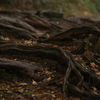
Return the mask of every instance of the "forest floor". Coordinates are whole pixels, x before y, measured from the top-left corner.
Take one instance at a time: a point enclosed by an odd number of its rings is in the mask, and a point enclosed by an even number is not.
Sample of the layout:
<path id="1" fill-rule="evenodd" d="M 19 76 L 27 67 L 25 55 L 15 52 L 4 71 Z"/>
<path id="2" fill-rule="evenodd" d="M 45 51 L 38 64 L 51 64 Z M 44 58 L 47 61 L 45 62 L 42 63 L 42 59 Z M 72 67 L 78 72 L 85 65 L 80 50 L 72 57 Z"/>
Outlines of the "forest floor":
<path id="1" fill-rule="evenodd" d="M 51 46 L 55 48 L 59 48 L 62 50 L 72 53 L 73 56 L 78 63 L 82 65 L 85 69 L 98 76 L 99 77 L 100 76 L 99 65 L 96 61 L 91 60 L 85 57 L 83 57 L 83 52 L 84 51 L 80 52 L 82 50 L 77 49 L 77 45 L 79 45 L 83 40 L 87 43 L 86 37 L 88 37 L 87 34 L 92 34 L 93 29 L 99 32 L 99 22 L 100 18 L 88 17 L 81 17 L 76 18 L 76 17 L 63 18 L 62 14 L 55 12 L 51 11 L 51 12 L 47 11 L 45 15 L 45 12 L 38 12 L 34 15 L 33 12 L 25 12 L 15 11 L 11 12 L 7 11 L 0 11 L 0 39 L 1 37 L 0 44 L 1 44 L 0 49 L 0 58 L 6 60 L 19 61 L 24 63 L 25 62 L 41 67 L 44 70 L 41 72 L 36 72 L 36 74 L 42 77 L 42 81 L 35 81 L 34 78 L 31 78 L 21 73 L 15 69 L 14 70 L 7 68 L 9 69 L 1 68 L 0 71 L 0 100 L 65 100 L 63 93 L 63 86 L 64 78 L 66 73 L 66 69 L 64 68 L 63 67 L 62 63 L 58 60 L 51 59 L 47 57 L 44 56 L 46 55 L 39 56 L 35 56 L 30 52 L 28 53 L 18 52 L 12 48 L 13 49 L 7 49 L 10 47 L 9 45 L 14 43 L 17 45 L 22 45 L 26 46 L 33 47 L 37 45 L 42 45 L 44 48 L 47 44 L 47 46 Z M 91 98 L 89 99 L 85 99 L 85 95 L 83 95 L 79 97 L 69 92 L 68 100 L 92 100 Z M 99 92 L 100 87 L 96 88 L 96 86 L 92 86 L 90 83 L 90 90 L 96 94 L 100 95 L 100 90 Z M 72 80 L 75 80 L 72 82 L 70 78 L 69 81 L 70 84 L 76 83 L 73 85 L 76 85 L 78 80 L 76 76 L 73 76 L 74 74 L 71 75 Z M 60 33 L 63 34 L 64 32 L 67 33 L 67 35 L 60 37 L 55 38 L 59 32 Z M 88 26 L 92 26 L 90 27 L 91 29 L 94 25 L 98 30 L 94 29 L 95 28 L 89 30 L 87 33 L 88 27 Z M 2 46 L 6 46 L 8 45 L 8 48 L 2 50 Z M 33 27 L 31 27 L 24 23 L 20 23 L 23 22 L 27 22 L 27 23 Z M 84 27 L 86 27 L 86 31 L 83 31 Z M 26 36 L 27 32 L 30 32 L 30 34 Z M 78 53 L 73 53 L 73 52 L 78 50 Z M 24 36 L 23 32 L 26 32 L 25 37 Z M 100 60 L 100 56 L 99 55 L 98 60 L 99 61 Z M 74 31 L 75 28 L 80 28 L 78 29 Z M 85 81 L 86 85 L 89 82 Z M 99 53 L 99 49 L 97 47 L 98 51 L 98 55 Z M 69 29 L 70 30 L 72 31 L 68 33 Z M 35 27 L 35 29 L 31 28 Z M 96 99 L 94 100 L 98 100 L 100 99 Z M 67 36 L 70 34 L 72 35 Z M 91 82 L 90 78 L 89 81 Z M 97 36 L 96 39 L 98 39 Z M 58 18 L 56 17 L 59 16 Z"/>

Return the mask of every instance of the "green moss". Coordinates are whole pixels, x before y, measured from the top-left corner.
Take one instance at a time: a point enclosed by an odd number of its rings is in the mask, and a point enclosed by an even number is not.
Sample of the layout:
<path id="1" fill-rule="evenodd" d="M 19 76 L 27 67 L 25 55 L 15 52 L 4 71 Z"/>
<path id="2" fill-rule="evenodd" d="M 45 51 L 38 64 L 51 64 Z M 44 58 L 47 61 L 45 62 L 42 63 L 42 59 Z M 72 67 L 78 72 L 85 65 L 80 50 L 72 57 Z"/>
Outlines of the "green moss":
<path id="1" fill-rule="evenodd" d="M 100 0 L 98 3 L 98 0 L 93 1 L 95 0 L 80 0 L 81 5 L 82 5 L 84 10 L 87 11 L 88 11 L 94 14 L 98 14 L 99 12 L 98 13 L 99 5 L 96 5 L 99 3 L 100 5 Z M 97 10 L 97 8 L 98 8 L 98 9 Z"/>
<path id="2" fill-rule="evenodd" d="M 100 5 L 99 7 L 100 1 L 98 0 L 48 0 L 48 4 L 46 1 L 47 5 L 48 6 L 44 6 L 43 9 L 54 9 L 60 12 L 65 12 L 63 13 L 67 15 L 68 14 L 77 15 L 78 13 L 82 13 L 82 11 L 83 9 L 83 13 L 85 11 L 87 11 L 94 14 L 99 14 L 100 12 L 99 13 L 100 9 Z M 49 7 L 48 5 L 49 3 Z"/>
<path id="3" fill-rule="evenodd" d="M 6 0 L 9 1 L 9 8 L 10 6 L 12 10 L 12 6 L 13 4 L 14 8 L 19 7 L 18 9 L 33 9 L 31 10 L 36 9 L 36 10 L 51 9 L 56 10 L 60 12 L 65 14 L 66 15 L 70 15 L 68 14 L 73 15 L 83 14 L 85 10 L 86 11 L 89 12 L 93 14 L 100 14 L 100 8 L 99 3 L 100 5 L 100 0 L 42 0 L 44 1 L 40 0 L 34 0 L 36 1 L 32 0 L 20 0 L 22 1 L 15 0 L 11 1 L 13 0 Z M 6 6 L 5 8 L 7 8 Z M 31 7 L 33 8 L 30 8 Z"/>

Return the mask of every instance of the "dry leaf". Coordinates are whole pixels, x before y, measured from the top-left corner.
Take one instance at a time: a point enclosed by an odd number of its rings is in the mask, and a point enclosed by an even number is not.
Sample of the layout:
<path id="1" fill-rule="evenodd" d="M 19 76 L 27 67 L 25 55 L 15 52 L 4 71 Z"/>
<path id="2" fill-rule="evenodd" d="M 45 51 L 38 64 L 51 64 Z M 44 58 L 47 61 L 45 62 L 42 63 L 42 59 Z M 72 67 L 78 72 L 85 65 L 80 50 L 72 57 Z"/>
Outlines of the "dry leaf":
<path id="1" fill-rule="evenodd" d="M 50 77 L 46 80 L 49 81 L 51 80 L 51 77 Z"/>
<path id="2" fill-rule="evenodd" d="M 19 86 L 24 86 L 29 84 L 26 83 L 19 83 L 18 87 Z"/>
<path id="3" fill-rule="evenodd" d="M 54 98 L 56 97 L 54 94 L 50 95 Z"/>
<path id="4" fill-rule="evenodd" d="M 98 75 L 100 75 L 100 72 L 95 73 Z"/>
<path id="5" fill-rule="evenodd" d="M 93 62 L 89 64 L 93 67 L 94 67 L 97 65 Z"/>
<path id="6" fill-rule="evenodd" d="M 62 100 L 62 98 L 58 98 L 55 100 Z"/>
<path id="7" fill-rule="evenodd" d="M 57 47 L 57 45 L 53 45 L 53 47 Z"/>
<path id="8" fill-rule="evenodd" d="M 33 80 L 32 84 L 34 85 L 38 85 L 36 84 L 38 83 Z"/>

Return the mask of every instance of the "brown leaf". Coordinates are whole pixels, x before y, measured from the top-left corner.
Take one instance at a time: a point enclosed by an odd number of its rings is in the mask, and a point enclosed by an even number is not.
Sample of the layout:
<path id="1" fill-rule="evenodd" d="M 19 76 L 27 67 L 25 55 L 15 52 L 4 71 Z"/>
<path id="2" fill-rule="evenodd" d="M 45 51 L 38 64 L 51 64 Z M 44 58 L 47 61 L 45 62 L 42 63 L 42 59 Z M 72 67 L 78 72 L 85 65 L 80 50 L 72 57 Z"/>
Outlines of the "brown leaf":
<path id="1" fill-rule="evenodd" d="M 95 73 L 98 75 L 100 75 L 100 72 Z"/>
<path id="2" fill-rule="evenodd" d="M 93 62 L 91 63 L 90 63 L 92 67 L 95 67 L 97 65 Z"/>

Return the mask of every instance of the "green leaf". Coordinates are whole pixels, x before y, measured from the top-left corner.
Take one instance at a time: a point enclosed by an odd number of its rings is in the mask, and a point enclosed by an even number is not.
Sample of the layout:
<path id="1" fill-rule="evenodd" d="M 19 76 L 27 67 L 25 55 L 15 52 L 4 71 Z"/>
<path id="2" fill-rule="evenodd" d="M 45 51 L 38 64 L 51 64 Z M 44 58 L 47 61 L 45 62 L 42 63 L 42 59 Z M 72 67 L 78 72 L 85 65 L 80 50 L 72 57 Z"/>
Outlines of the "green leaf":
<path id="1" fill-rule="evenodd" d="M 28 91 L 28 93 L 34 93 L 32 91 Z"/>

